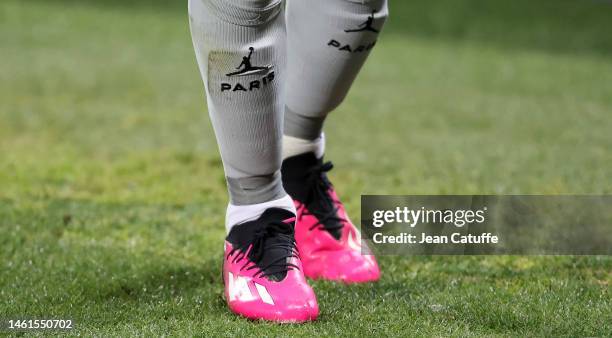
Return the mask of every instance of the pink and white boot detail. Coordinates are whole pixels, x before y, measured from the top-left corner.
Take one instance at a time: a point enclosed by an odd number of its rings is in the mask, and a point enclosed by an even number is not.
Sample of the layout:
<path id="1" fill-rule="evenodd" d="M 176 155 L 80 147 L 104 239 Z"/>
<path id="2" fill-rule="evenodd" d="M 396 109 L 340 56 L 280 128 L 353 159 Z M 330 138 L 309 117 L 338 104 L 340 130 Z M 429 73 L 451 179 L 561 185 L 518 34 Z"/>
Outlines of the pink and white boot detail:
<path id="1" fill-rule="evenodd" d="M 304 268 L 304 273 L 308 278 L 338 281 L 346 283 L 360 283 L 377 281 L 380 277 L 380 270 L 373 254 L 363 254 L 369 252 L 368 247 L 362 247 L 361 238 L 358 230 L 350 220 L 332 185 L 325 174 L 334 167 L 330 162 L 323 163 L 322 159 L 317 159 L 314 153 L 306 153 L 285 159 L 282 168 L 282 174 L 284 189 L 293 197 L 297 212 L 295 235 L 297 245 Z"/>
<path id="2" fill-rule="evenodd" d="M 233 226 L 226 239 L 223 272 L 225 287 L 225 298 L 231 311 L 246 318 L 288 323 L 299 323 L 315 320 L 318 315 L 318 306 L 314 292 L 305 279 L 302 269 L 302 265 L 295 246 L 294 235 L 295 215 L 289 211 L 277 208 L 269 208 L 256 220 Z"/>

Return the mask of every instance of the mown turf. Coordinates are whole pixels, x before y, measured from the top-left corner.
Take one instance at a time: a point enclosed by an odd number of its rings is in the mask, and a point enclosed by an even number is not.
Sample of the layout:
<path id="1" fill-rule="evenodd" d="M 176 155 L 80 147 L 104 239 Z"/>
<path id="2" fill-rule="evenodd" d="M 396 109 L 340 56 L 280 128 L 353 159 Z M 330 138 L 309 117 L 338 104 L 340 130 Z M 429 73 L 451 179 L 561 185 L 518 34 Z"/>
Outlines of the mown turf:
<path id="1" fill-rule="evenodd" d="M 348 287 L 325 282 L 313 283 L 322 310 L 319 322 L 298 326 L 252 323 L 229 314 L 221 297 L 220 267 L 226 197 L 221 164 L 205 109 L 201 81 L 194 61 L 184 2 L 142 1 L 3 0 L 0 7 L 0 317 L 69 317 L 77 321 L 73 334 L 105 336 L 148 335 L 280 335 L 561 336 L 608 336 L 612 334 L 611 259 L 607 257 L 380 257 L 384 275 L 379 284 Z M 327 122 L 328 156 L 337 164 L 332 177 L 354 219 L 358 221 L 360 194 L 510 194 L 612 193 L 612 38 L 612 6 L 606 1 L 430 1 L 392 1 L 389 25 L 348 99 Z"/>

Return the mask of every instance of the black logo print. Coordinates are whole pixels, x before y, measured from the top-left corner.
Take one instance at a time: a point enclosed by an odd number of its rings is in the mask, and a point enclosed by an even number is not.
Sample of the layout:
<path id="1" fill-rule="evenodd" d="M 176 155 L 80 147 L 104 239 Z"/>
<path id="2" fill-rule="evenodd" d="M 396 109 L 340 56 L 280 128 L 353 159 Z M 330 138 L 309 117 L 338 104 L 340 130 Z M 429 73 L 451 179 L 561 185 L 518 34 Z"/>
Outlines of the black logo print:
<path id="1" fill-rule="evenodd" d="M 273 65 L 259 66 L 253 66 L 251 62 L 251 58 L 255 50 L 253 47 L 249 47 L 249 55 L 242 57 L 242 61 L 236 69 L 237 70 L 226 74 L 229 77 L 240 77 L 252 75 L 260 75 L 260 78 L 247 82 L 242 82 L 231 83 L 225 82 L 221 83 L 221 92 L 229 91 L 234 92 L 238 91 L 249 92 L 263 88 L 269 85 L 275 79 L 275 73 L 272 69 Z"/>
<path id="2" fill-rule="evenodd" d="M 327 44 L 327 46 L 336 49 L 341 52 L 348 53 L 361 53 L 370 51 L 374 47 L 376 43 L 376 37 L 374 40 L 360 44 L 354 44 L 348 43 L 342 38 L 335 39 L 331 38 Z M 372 10 L 366 21 L 358 26 L 358 28 L 344 30 L 345 33 L 366 32 L 372 32 L 378 34 L 380 30 L 378 30 L 373 27 L 375 10 Z"/>
<path id="3" fill-rule="evenodd" d="M 263 66 L 253 66 L 251 63 L 251 58 L 254 51 L 254 47 L 250 47 L 248 56 L 244 56 L 240 65 L 236 69 L 239 71 L 232 72 L 225 75 L 230 77 L 235 76 L 244 76 L 263 73 L 271 69 L 272 67 L 271 65 Z"/>
<path id="4" fill-rule="evenodd" d="M 379 33 L 379 31 L 372 26 L 372 25 L 374 21 L 374 17 L 375 11 L 373 10 L 371 15 L 369 16 L 368 17 L 366 21 L 358 26 L 360 28 L 345 30 L 345 32 L 349 33 L 353 32 L 370 31 L 375 33 Z"/>

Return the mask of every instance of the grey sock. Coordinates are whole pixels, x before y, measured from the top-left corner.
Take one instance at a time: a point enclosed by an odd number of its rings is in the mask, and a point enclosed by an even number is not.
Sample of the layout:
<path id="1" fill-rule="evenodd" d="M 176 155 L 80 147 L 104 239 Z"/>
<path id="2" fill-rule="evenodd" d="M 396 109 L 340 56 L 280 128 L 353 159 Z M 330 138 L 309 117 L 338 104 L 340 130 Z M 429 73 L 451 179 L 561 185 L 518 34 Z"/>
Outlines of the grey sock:
<path id="1" fill-rule="evenodd" d="M 388 15 L 387 0 L 291 0 L 287 2 L 286 15 L 287 20 L 288 66 L 287 92 L 284 131 L 285 135 L 312 140 L 320 135 L 325 117 L 342 102 L 375 43 Z"/>
<path id="2" fill-rule="evenodd" d="M 286 37 L 282 1 L 278 0 L 189 0 L 189 7 L 191 34 L 205 88 L 209 112 L 222 158 L 232 205 L 239 205 L 261 203 L 282 197 L 285 193 L 278 175 L 281 162 L 281 145 L 286 63 Z"/>

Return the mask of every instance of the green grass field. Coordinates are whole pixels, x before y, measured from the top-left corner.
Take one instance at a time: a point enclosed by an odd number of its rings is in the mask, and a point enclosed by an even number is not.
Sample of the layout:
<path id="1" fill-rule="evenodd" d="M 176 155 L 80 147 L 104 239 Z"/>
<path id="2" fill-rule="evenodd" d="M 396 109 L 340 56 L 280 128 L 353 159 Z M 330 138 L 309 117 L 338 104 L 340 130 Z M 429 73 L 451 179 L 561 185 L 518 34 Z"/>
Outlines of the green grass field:
<path id="1" fill-rule="evenodd" d="M 275 335 L 546 336 L 612 336 L 611 257 L 380 257 L 384 275 L 379 284 L 349 287 L 326 282 L 313 282 L 322 309 L 319 322 L 296 326 L 251 322 L 231 315 L 223 302 L 220 275 L 226 194 L 220 158 L 206 114 L 202 85 L 191 46 L 185 1 L 143 1 L 3 0 L 0 4 L 0 318 L 65 317 L 75 319 L 77 329 L 68 333 L 88 336 L 233 335 Z M 420 0 L 391 2 L 391 21 L 347 100 L 327 122 L 328 156 L 337 165 L 331 176 L 354 219 L 358 222 L 360 194 L 612 194 L 612 3 L 604 1 L 551 1 Z"/>

